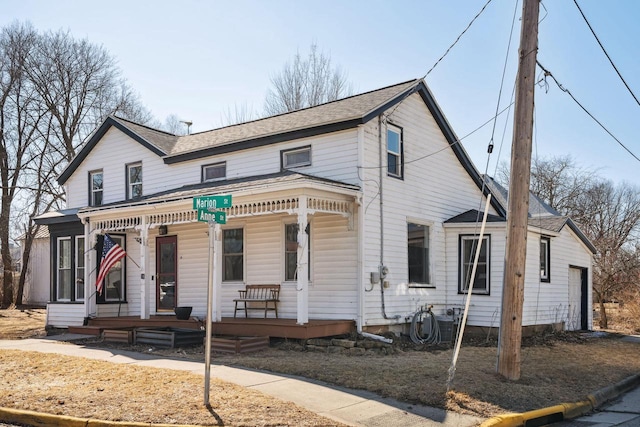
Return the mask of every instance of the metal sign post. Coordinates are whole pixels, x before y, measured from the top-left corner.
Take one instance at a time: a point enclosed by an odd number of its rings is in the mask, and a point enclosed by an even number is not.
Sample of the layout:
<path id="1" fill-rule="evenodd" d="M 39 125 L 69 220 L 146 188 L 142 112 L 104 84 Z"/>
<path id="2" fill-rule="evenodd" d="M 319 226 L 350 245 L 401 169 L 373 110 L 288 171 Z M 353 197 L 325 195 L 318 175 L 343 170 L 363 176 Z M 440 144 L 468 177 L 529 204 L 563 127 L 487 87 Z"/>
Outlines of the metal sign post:
<path id="1" fill-rule="evenodd" d="M 210 405 L 210 401 L 209 397 L 210 393 L 210 376 L 211 354 L 212 317 L 212 315 L 213 280 L 214 248 L 215 234 L 214 225 L 215 223 L 213 218 L 208 221 L 209 239 L 208 279 L 207 292 L 207 306 L 206 321 L 205 358 L 205 367 L 204 402 L 205 406 Z"/>
<path id="2" fill-rule="evenodd" d="M 220 228 L 219 224 L 226 224 L 226 213 L 221 211 L 216 211 L 215 208 L 227 208 L 232 206 L 232 200 L 231 195 L 226 195 L 222 196 L 205 196 L 193 198 L 193 209 L 198 211 L 197 221 L 208 222 L 209 246 L 208 269 L 207 300 L 206 320 L 205 331 L 206 335 L 205 340 L 204 402 L 205 406 L 210 406 L 210 378 L 213 311 L 215 252 L 215 240 L 220 238 L 219 234 Z"/>

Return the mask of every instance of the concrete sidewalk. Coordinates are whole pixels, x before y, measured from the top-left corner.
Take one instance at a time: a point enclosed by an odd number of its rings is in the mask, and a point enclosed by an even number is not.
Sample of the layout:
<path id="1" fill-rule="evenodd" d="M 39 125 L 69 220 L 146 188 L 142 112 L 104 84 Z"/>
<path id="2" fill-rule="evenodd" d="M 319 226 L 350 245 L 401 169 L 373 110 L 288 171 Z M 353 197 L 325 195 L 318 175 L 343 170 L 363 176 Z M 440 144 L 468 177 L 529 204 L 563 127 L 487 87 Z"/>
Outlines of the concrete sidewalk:
<path id="1" fill-rule="evenodd" d="M 291 376 L 273 374 L 219 365 L 212 361 L 211 372 L 212 377 L 240 385 L 295 404 L 329 418 L 349 425 L 377 427 L 388 426 L 419 427 L 442 426 L 463 427 L 476 425 L 483 420 L 477 417 L 463 415 L 425 406 L 409 404 L 381 397 L 369 392 L 354 390 L 328 385 L 317 381 Z M 67 334 L 39 339 L 13 340 L 0 340 L 0 349 L 11 349 L 61 354 L 119 363 L 186 371 L 204 375 L 204 363 L 163 357 L 156 355 L 117 350 L 89 348 L 57 341 L 83 337 Z"/>

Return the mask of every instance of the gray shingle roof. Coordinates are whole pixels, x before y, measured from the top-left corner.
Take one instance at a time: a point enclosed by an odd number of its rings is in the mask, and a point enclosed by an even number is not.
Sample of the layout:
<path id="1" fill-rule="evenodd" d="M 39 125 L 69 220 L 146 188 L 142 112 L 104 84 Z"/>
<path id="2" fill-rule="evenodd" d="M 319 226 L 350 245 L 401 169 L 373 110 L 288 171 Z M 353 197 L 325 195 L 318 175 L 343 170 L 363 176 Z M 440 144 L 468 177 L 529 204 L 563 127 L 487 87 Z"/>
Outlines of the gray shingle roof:
<path id="1" fill-rule="evenodd" d="M 402 93 L 418 84 L 421 80 L 417 79 L 384 88 L 312 107 L 248 122 L 194 134 L 179 137 L 169 154 L 174 155 L 227 144 L 305 129 L 362 118 Z"/>
<path id="2" fill-rule="evenodd" d="M 170 154 L 179 138 L 180 137 L 160 130 L 155 129 L 118 117 L 113 116 L 113 119 L 120 123 L 145 140 L 152 144 L 166 154 Z"/>

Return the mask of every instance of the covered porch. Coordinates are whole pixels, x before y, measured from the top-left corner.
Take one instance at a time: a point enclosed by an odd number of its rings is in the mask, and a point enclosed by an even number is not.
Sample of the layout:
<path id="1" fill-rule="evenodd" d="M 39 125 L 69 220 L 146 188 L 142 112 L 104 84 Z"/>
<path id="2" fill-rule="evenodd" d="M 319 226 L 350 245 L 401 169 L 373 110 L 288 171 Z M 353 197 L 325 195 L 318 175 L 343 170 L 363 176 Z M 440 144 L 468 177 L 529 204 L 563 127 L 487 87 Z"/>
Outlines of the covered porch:
<path id="1" fill-rule="evenodd" d="M 105 321 L 113 327 L 133 327 L 140 323 L 147 327 L 153 324 L 172 326 L 177 320 L 172 315 L 174 306 L 192 306 L 194 318 L 205 319 L 208 275 L 212 271 L 213 289 L 212 317 L 215 335 L 264 335 L 287 338 L 304 338 L 338 335 L 351 332 L 358 317 L 361 297 L 357 284 L 362 280 L 358 265 L 359 249 L 356 221 L 360 193 L 357 186 L 287 172 L 234 183 L 207 183 L 147 197 L 142 200 L 81 209 L 78 214 L 84 226 L 85 265 L 97 266 L 100 255 L 95 248 L 97 237 L 106 233 L 120 237 L 127 253 L 122 269 L 122 288 L 109 294 L 110 284 L 105 284 L 107 294 L 115 297 L 109 302 L 95 300 L 95 269 L 85 269 L 84 292 L 89 296 L 82 305 L 84 317 L 92 327 L 101 327 Z M 233 319 L 235 298 L 247 284 L 280 284 L 282 289 L 278 306 L 278 319 L 274 316 Z M 193 209 L 193 198 L 198 196 L 229 194 L 233 197 L 232 207 L 221 209 L 227 216 L 226 224 L 209 224 L 198 221 L 198 211 Z M 163 241 L 173 245 L 169 257 L 174 264 L 167 269 L 162 266 L 166 250 Z M 51 310 L 64 309 L 64 304 L 53 304 Z M 227 239 L 234 234 L 236 240 Z"/>

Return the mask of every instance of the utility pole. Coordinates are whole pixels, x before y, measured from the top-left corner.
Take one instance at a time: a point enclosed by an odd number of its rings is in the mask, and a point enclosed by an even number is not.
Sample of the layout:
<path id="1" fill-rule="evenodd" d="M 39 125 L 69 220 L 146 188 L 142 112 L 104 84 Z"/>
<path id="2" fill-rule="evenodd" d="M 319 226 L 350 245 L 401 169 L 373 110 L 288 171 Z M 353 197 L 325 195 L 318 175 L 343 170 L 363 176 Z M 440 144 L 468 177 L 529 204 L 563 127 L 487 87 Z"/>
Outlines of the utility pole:
<path id="1" fill-rule="evenodd" d="M 535 78 L 538 30 L 539 0 L 523 0 L 523 7 L 514 119 L 507 224 L 507 239 L 498 358 L 497 372 L 508 380 L 516 380 L 520 378 L 521 357 L 520 352 L 522 333 L 522 315 L 523 309 L 529 198 L 530 173 L 531 161 Z"/>

